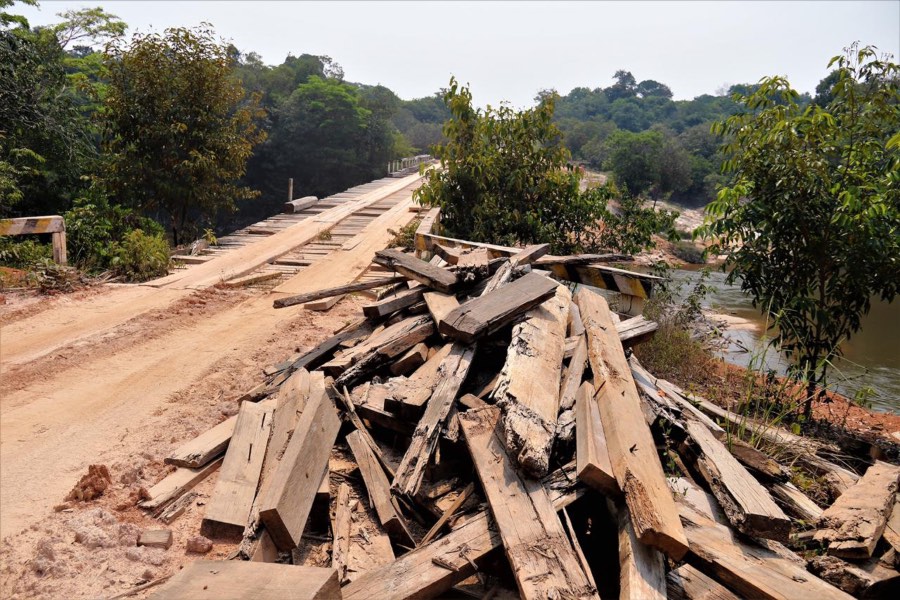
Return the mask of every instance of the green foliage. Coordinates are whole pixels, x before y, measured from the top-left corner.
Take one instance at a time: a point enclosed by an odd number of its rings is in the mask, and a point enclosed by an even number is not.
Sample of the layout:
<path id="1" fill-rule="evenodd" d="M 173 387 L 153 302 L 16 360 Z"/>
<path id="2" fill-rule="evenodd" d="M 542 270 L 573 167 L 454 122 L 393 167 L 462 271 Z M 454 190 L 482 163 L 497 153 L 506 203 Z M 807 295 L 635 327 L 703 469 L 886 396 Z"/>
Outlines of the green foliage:
<path id="1" fill-rule="evenodd" d="M 12 237 L 0 236 L 0 265 L 21 269 L 29 269 L 52 258 L 52 250 L 50 244 L 41 243 L 32 238 Z"/>
<path id="2" fill-rule="evenodd" d="M 94 272 L 106 270 L 112 267 L 112 262 L 116 255 L 114 245 L 122 241 L 132 230 L 141 229 L 158 236 L 164 233 L 163 228 L 153 220 L 141 216 L 133 210 L 122 206 L 110 204 L 109 199 L 100 191 L 94 189 L 75 201 L 73 208 L 63 215 L 66 223 L 68 252 L 69 260 L 85 271 Z"/>
<path id="3" fill-rule="evenodd" d="M 112 256 L 111 265 L 115 272 L 130 281 L 144 281 L 166 275 L 170 264 L 171 256 L 168 242 L 162 234 L 146 233 L 139 229 L 135 229 L 124 236 L 123 241 L 112 244 Z"/>
<path id="4" fill-rule="evenodd" d="M 628 131 L 617 131 L 609 136 L 606 143 L 609 149 L 605 167 L 613 173 L 617 182 L 633 194 L 648 192 L 655 197 L 668 197 L 674 192 L 687 190 L 691 184 L 691 164 L 689 155 L 671 136 L 655 130 L 638 133 L 632 133 Z"/>
<path id="5" fill-rule="evenodd" d="M 414 249 L 415 245 L 415 234 L 422 220 L 422 217 L 417 217 L 405 226 L 401 227 L 399 231 L 387 229 L 394 237 L 389 243 L 387 247 L 394 248 Z"/>
<path id="6" fill-rule="evenodd" d="M 199 232 L 197 220 L 212 219 L 219 211 L 233 211 L 236 201 L 254 197 L 258 193 L 238 184 L 254 146 L 266 137 L 256 124 L 261 115 L 257 96 L 246 94 L 233 73 L 226 47 L 217 42 L 207 25 L 192 29 L 167 29 L 164 34 L 135 34 L 128 45 L 120 40 L 109 46 L 106 64 L 110 83 L 104 101 L 104 142 L 108 159 L 106 182 L 113 195 L 127 205 L 166 216 L 176 244 Z"/>
<path id="7" fill-rule="evenodd" d="M 739 279 L 743 290 L 774 317 L 773 341 L 792 359 L 792 373 L 808 383 L 806 414 L 817 384 L 824 383 L 829 363 L 840 354 L 840 344 L 860 329 L 860 317 L 869 311 L 871 295 L 892 301 L 900 284 L 900 138 L 895 134 L 900 128 L 899 66 L 888 59 L 878 58 L 874 49 L 853 47 L 832 60 L 839 74 L 831 89 L 832 99 L 826 106 L 801 106 L 798 95 L 783 77 L 764 78 L 753 94 L 737 97 L 746 110 L 717 125 L 716 132 L 725 137 L 726 167 L 734 174 L 733 184 L 721 190 L 716 201 L 708 207 L 708 218 L 700 233 L 714 240 L 711 252 L 726 254 L 731 281 Z"/>
<path id="8" fill-rule="evenodd" d="M 422 204 L 441 207 L 442 224 L 449 235 L 506 245 L 549 243 L 554 252 L 563 253 L 607 249 L 633 253 L 650 245 L 652 235 L 663 229 L 672 229 L 673 216 L 644 207 L 641 200 L 625 194 L 617 211 L 608 210 L 608 204 L 617 194 L 613 186 L 603 186 L 580 192 L 581 173 L 568 164 L 569 154 L 562 144 L 560 132 L 553 122 L 555 95 L 546 95 L 534 109 L 518 112 L 507 106 L 482 110 L 473 108 L 469 90 L 452 79 L 444 98 L 453 117 L 443 126 L 447 143 L 435 147 L 436 156 L 443 161 L 444 169 L 428 171 L 425 184 L 416 191 L 416 200 Z"/>

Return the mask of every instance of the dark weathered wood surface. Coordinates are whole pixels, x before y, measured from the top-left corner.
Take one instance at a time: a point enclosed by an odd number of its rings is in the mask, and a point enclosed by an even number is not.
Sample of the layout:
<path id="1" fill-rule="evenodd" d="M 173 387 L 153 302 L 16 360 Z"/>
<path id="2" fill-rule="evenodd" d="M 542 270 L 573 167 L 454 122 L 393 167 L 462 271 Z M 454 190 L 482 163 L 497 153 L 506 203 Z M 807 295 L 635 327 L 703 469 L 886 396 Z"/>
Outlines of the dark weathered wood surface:
<path id="1" fill-rule="evenodd" d="M 398 277 L 394 276 L 357 282 L 298 295 L 276 299 L 273 303 L 274 309 L 283 308 L 314 301 L 320 299 L 343 295 L 348 293 L 372 289 L 405 281 L 405 277 Z"/>
<path id="2" fill-rule="evenodd" d="M 430 288 L 449 293 L 459 282 L 457 276 L 448 270 L 432 265 L 413 256 L 394 249 L 376 251 L 374 262 L 393 270 Z"/>

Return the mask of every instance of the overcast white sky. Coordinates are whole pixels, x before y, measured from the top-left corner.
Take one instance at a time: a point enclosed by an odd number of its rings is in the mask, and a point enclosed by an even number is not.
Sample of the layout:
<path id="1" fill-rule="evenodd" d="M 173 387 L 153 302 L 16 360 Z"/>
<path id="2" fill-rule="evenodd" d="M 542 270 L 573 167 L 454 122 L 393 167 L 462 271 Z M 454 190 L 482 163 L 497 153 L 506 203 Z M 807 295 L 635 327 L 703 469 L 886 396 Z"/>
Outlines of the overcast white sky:
<path id="1" fill-rule="evenodd" d="M 211 23 L 219 34 L 244 51 L 257 51 L 268 64 L 280 64 L 288 53 L 328 54 L 344 67 L 346 80 L 370 84 L 383 84 L 407 99 L 429 95 L 447 84 L 451 74 L 470 86 L 479 105 L 507 100 L 518 106 L 530 105 L 537 91 L 552 87 L 564 94 L 576 86 L 606 87 L 619 67 L 631 71 L 638 80 L 653 79 L 669 84 L 678 100 L 714 92 L 724 84 L 754 82 L 764 75 L 785 74 L 797 89 L 811 92 L 826 73 L 827 60 L 856 39 L 897 56 L 900 52 L 900 1 L 740 2 L 364 2 L 115 1 L 42 1 L 39 9 L 18 5 L 12 11 L 25 15 L 34 26 L 56 22 L 55 14 L 70 8 L 101 6 L 125 20 L 133 31 Z"/>

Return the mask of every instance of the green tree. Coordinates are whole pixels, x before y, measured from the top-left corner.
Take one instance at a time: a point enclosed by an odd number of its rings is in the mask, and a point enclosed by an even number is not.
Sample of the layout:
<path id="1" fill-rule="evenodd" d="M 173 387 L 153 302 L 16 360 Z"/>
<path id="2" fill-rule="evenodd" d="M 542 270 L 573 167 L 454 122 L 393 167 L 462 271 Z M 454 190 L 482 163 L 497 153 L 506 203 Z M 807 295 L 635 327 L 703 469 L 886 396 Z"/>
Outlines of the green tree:
<path id="1" fill-rule="evenodd" d="M 873 294 L 891 302 L 900 284 L 900 112 L 899 67 L 887 58 L 878 58 L 874 48 L 852 47 L 830 61 L 839 74 L 831 89 L 832 99 L 826 106 L 800 104 L 804 101 L 783 77 L 765 78 L 755 92 L 738 98 L 746 110 L 717 125 L 716 132 L 725 137 L 726 166 L 735 178 L 708 208 L 708 220 L 700 232 L 716 241 L 711 252 L 726 254 L 730 281 L 738 280 L 756 303 L 774 316 L 774 341 L 792 360 L 793 373 L 808 383 L 805 413 L 809 417 L 817 385 L 825 384 L 829 363 L 840 354 L 840 344 L 860 329 L 860 317 L 868 312 Z"/>
<path id="2" fill-rule="evenodd" d="M 110 46 L 106 64 L 109 75 L 109 86 L 104 102 L 104 142 L 108 160 L 106 182 L 117 201 L 164 216 L 169 223 L 176 246 L 200 228 L 195 218 L 210 220 L 219 212 L 233 210 L 236 201 L 253 197 L 258 193 L 238 184 L 254 146 L 266 137 L 255 122 L 261 117 L 257 96 L 246 94 L 239 80 L 233 76 L 232 63 L 225 46 L 215 40 L 210 28 L 205 25 L 195 29 L 169 28 L 162 34 L 135 34 L 129 44 L 119 40 Z"/>
<path id="3" fill-rule="evenodd" d="M 482 110 L 474 108 L 470 91 L 452 79 L 444 98 L 453 117 L 443 126 L 447 142 L 434 148 L 445 169 L 428 171 L 425 185 L 416 191 L 416 198 L 421 204 L 441 207 L 443 226 L 449 234 L 477 240 L 509 245 L 540 243 L 550 243 L 554 252 L 572 252 L 601 249 L 620 249 L 637 239 L 629 235 L 623 240 L 605 235 L 603 223 L 616 219 L 606 206 L 612 195 L 609 187 L 580 191 L 580 173 L 568 164 L 569 155 L 553 122 L 555 96 L 546 96 L 534 109 L 518 112 L 506 105 Z M 636 219 L 655 218 L 653 211 L 636 206 L 631 215 Z M 639 226 L 633 230 L 639 236 L 638 247 L 650 243 Z"/>

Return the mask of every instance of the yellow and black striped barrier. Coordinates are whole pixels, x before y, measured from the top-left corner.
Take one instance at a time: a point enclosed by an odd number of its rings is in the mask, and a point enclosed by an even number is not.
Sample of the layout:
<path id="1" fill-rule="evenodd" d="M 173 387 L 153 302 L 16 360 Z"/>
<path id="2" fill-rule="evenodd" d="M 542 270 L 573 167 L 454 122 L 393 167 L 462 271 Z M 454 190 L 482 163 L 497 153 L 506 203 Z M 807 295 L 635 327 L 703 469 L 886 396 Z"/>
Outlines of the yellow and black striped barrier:
<path id="1" fill-rule="evenodd" d="M 54 261 L 62 265 L 67 264 L 65 226 L 64 219 L 57 215 L 46 216 L 0 219 L 0 236 L 52 234 L 53 256 Z"/>

